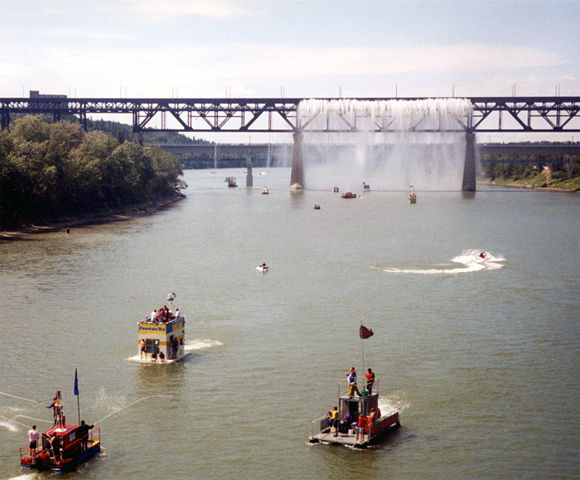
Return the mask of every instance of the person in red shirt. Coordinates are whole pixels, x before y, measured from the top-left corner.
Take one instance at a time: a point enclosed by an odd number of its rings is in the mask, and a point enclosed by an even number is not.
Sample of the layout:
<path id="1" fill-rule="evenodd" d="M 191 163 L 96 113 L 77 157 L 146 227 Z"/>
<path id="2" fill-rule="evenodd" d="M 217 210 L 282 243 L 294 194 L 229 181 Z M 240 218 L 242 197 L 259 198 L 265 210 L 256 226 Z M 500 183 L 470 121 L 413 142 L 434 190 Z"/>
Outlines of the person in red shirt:
<path id="1" fill-rule="evenodd" d="M 367 430 L 368 424 L 369 426 L 368 419 L 368 418 L 362 415 L 359 416 L 358 424 L 357 437 L 357 442 L 358 440 L 362 441 Z"/>
<path id="2" fill-rule="evenodd" d="M 369 395 L 372 395 L 372 390 L 375 380 L 375 375 L 371 368 L 368 368 L 368 369 L 365 375 L 366 379 L 366 388 L 369 393 Z"/>

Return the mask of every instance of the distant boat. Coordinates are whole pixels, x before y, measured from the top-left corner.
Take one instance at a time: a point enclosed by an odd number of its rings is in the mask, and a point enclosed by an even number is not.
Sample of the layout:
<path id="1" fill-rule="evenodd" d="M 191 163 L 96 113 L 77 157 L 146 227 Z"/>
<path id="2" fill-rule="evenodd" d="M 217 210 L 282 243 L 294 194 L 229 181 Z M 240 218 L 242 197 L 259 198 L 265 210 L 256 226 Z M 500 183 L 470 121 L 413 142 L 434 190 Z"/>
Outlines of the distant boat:
<path id="1" fill-rule="evenodd" d="M 232 176 L 231 177 L 227 177 L 228 187 L 230 188 L 234 188 L 238 186 L 237 183 L 236 177 Z"/>
<path id="2" fill-rule="evenodd" d="M 264 186 L 264 187 L 261 193 L 265 195 L 269 194 L 269 191 L 268 186 Z"/>
<path id="3" fill-rule="evenodd" d="M 264 263 L 262 265 L 258 265 L 255 269 L 264 273 L 268 271 L 270 267 Z"/>
<path id="4" fill-rule="evenodd" d="M 413 185 L 411 185 L 409 186 L 410 190 L 409 196 L 408 198 L 409 204 L 416 204 L 417 198 L 416 193 L 411 189 L 413 189 Z"/>
<path id="5" fill-rule="evenodd" d="M 321 208 L 319 204 L 315 204 L 314 207 L 315 211 L 316 210 L 322 209 Z"/>
<path id="6" fill-rule="evenodd" d="M 488 252 L 482 251 L 476 257 L 477 260 L 480 261 L 486 261 L 490 258 L 490 254 Z"/>
<path id="7" fill-rule="evenodd" d="M 358 196 L 354 193 L 350 192 L 346 192 L 341 195 L 342 198 L 347 199 L 352 199 L 357 197 Z"/>

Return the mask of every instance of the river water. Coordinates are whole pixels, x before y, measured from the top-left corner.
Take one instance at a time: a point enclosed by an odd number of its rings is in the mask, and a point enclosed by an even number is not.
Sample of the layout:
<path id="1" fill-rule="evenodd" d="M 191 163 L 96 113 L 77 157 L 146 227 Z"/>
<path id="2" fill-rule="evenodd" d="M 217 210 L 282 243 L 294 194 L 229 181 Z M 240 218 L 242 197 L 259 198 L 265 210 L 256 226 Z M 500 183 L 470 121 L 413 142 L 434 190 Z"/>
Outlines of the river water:
<path id="1" fill-rule="evenodd" d="M 52 416 L 46 408 L 56 389 L 62 389 L 67 418 L 77 421 L 76 399 L 73 395 L 74 368 L 78 368 L 81 417 L 101 425 L 103 450 L 99 457 L 64 476 L 101 479 L 136 478 L 351 478 L 362 475 L 369 479 L 524 478 L 578 478 L 580 401 L 580 342 L 579 305 L 580 195 L 481 186 L 475 197 L 456 192 L 419 192 L 417 205 L 408 205 L 406 192 L 371 191 L 351 201 L 327 191 L 288 192 L 289 168 L 255 172 L 255 188 L 228 189 L 223 178 L 233 173 L 243 185 L 245 177 L 241 170 L 186 171 L 187 199 L 152 216 L 46 234 L 27 236 L 24 240 L 0 243 L 1 352 L 0 413 L 0 478 L 45 478 L 19 468 L 18 447 L 26 444 L 26 432 L 33 421 L 43 430 Z M 352 364 L 362 373 L 362 346 L 357 332 L 361 319 L 376 334 L 364 342 L 364 363 L 378 374 L 383 408 L 396 405 L 401 411 L 402 428 L 377 447 L 363 451 L 307 444 L 311 422 L 336 404 L 337 385 Z M 127 359 L 137 354 L 136 323 L 153 309 L 162 306 L 169 291 L 177 293 L 176 304 L 186 316 L 187 360 L 176 365 L 141 365 Z M 475 253 L 485 249 L 491 256 L 487 262 L 476 262 Z M 267 261 L 272 269 L 264 275 L 254 267 Z M 263 184 L 269 185 L 271 195 L 260 195 Z"/>

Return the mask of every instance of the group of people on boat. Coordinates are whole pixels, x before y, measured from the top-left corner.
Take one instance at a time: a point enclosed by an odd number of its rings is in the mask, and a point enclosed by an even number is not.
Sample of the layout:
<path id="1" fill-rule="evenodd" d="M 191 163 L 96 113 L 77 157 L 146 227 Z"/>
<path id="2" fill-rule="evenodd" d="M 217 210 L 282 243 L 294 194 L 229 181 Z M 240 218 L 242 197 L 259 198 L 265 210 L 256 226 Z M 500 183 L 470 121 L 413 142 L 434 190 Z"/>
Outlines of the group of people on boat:
<path id="1" fill-rule="evenodd" d="M 376 420 L 381 417 L 381 413 L 380 408 L 372 408 L 368 416 L 360 414 L 356 417 L 352 415 L 349 411 L 346 412 L 343 419 L 340 418 L 340 414 L 337 405 L 333 410 L 328 411 L 328 416 L 333 436 L 337 436 L 341 433 L 347 433 L 351 431 L 357 436 L 357 439 L 369 433 L 370 429 Z"/>
<path id="2" fill-rule="evenodd" d="M 149 319 L 145 318 L 153 323 L 157 324 L 162 323 L 166 323 L 172 320 L 179 318 L 180 314 L 178 307 L 175 312 L 172 312 L 166 304 L 163 307 L 157 310 L 153 310 Z"/>
<path id="3" fill-rule="evenodd" d="M 346 373 L 348 384 L 348 397 L 353 397 L 355 393 L 359 396 L 362 396 L 358 388 L 357 383 L 357 374 L 354 366 Z M 371 368 L 368 369 L 365 375 L 366 385 L 365 394 L 372 395 L 372 390 L 375 380 L 375 375 Z"/>
<path id="4" fill-rule="evenodd" d="M 158 339 L 149 341 L 154 343 L 152 345 L 148 345 L 148 341 L 144 338 L 139 339 L 140 349 L 140 358 L 147 360 L 148 358 L 148 352 L 151 351 L 151 361 L 154 363 L 158 362 L 163 364 L 166 360 L 165 353 L 159 349 Z M 178 357 L 180 349 L 183 348 L 183 340 L 180 340 L 174 336 L 168 344 L 168 359 L 174 359 Z"/>

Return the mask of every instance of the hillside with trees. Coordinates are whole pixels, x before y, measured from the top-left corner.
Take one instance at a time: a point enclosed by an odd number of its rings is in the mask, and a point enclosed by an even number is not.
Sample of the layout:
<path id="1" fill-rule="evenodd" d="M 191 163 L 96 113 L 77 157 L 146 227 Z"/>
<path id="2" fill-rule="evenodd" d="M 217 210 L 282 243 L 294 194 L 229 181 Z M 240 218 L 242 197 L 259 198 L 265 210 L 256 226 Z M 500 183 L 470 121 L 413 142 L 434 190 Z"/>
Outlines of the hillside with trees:
<path id="1" fill-rule="evenodd" d="M 580 156 L 576 155 L 565 156 L 559 155 L 524 155 L 520 154 L 504 155 L 494 155 L 488 154 L 481 157 L 481 167 L 485 178 L 493 184 L 511 185 L 534 188 L 549 188 L 576 191 L 580 191 Z"/>
<path id="2" fill-rule="evenodd" d="M 16 120 L 9 130 L 0 130 L 0 229 L 14 228 L 30 222 L 46 222 L 91 214 L 104 215 L 128 206 L 147 206 L 176 196 L 181 183 L 178 177 L 183 173 L 175 157 L 157 148 L 141 146 L 99 131 L 85 132 L 78 123 L 64 121 L 49 123 L 37 116 L 26 116 Z"/>

